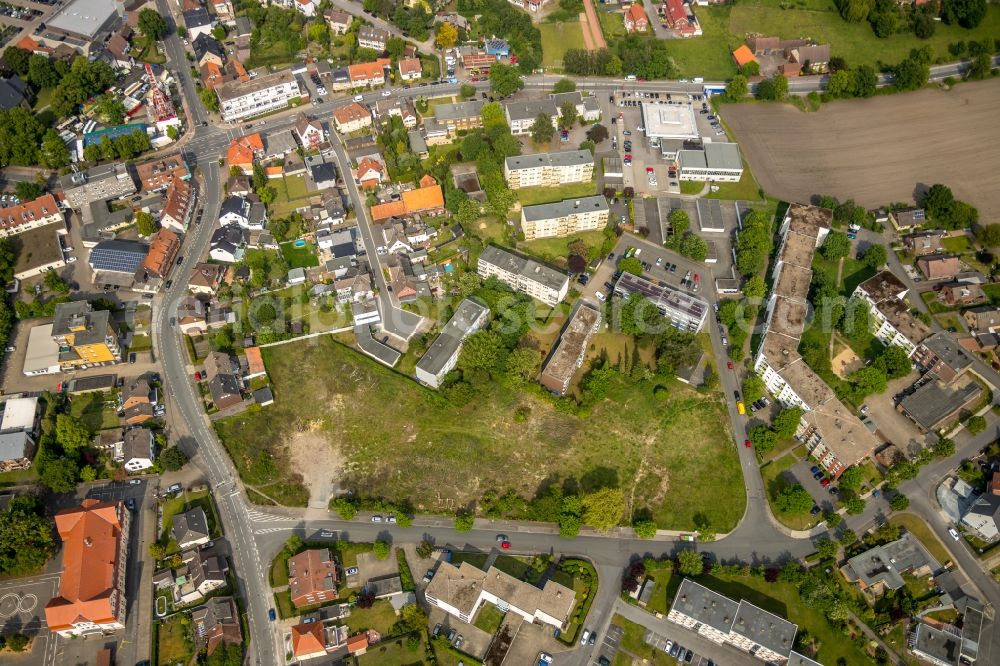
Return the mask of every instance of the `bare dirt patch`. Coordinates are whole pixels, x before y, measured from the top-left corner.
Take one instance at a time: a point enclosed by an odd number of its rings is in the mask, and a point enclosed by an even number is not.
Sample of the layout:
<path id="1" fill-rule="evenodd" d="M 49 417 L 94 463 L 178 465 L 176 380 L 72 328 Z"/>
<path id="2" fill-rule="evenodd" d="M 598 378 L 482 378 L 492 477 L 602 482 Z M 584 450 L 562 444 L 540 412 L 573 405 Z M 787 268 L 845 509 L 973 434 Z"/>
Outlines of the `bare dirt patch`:
<path id="1" fill-rule="evenodd" d="M 843 379 L 864 365 L 861 360 L 849 347 L 844 349 L 832 359 L 832 371 L 839 377 Z"/>
<path id="2" fill-rule="evenodd" d="M 338 487 L 336 479 L 340 477 L 345 461 L 322 428 L 320 423 L 310 425 L 307 429 L 292 433 L 287 443 L 287 451 L 292 470 L 297 470 L 302 477 L 302 483 L 309 491 L 309 506 L 326 508 L 329 501 Z"/>
<path id="3" fill-rule="evenodd" d="M 721 110 L 743 150 L 757 180 L 768 194 L 790 201 L 807 201 L 815 194 L 829 194 L 867 206 L 914 201 L 915 193 L 936 182 L 949 185 L 957 197 L 979 207 L 981 219 L 991 220 L 1000 215 L 1000 188 L 996 188 L 996 175 L 1000 170 L 1000 152 L 991 148 L 1000 145 L 1000 125 L 996 121 L 1000 100 L 1000 80 L 961 84 L 949 91 L 932 90 L 825 104 L 817 113 L 804 113 L 790 105 L 760 104 L 728 105 Z"/>

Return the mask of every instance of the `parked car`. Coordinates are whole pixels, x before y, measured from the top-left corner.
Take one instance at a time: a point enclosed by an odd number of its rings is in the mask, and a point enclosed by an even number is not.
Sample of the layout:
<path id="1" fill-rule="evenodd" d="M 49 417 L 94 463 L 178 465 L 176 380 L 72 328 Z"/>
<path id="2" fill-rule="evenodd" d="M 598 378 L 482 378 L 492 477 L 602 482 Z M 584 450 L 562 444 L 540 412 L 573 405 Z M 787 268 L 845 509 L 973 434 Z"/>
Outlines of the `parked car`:
<path id="1" fill-rule="evenodd" d="M 811 509 L 810 513 L 814 516 L 820 513 L 821 509 L 818 505 L 813 505 L 812 509 Z"/>
<path id="2" fill-rule="evenodd" d="M 820 485 L 825 488 L 829 486 L 830 484 L 830 480 L 825 478 L 824 478 L 820 481 Z"/>
<path id="3" fill-rule="evenodd" d="M 749 439 L 745 439 L 745 448 L 752 448 L 751 440 Z"/>
<path id="4" fill-rule="evenodd" d="M 202 379 L 202 373 L 199 371 L 195 371 L 194 375 L 194 379 L 197 381 L 201 381 Z"/>
<path id="5" fill-rule="evenodd" d="M 460 634 L 455 638 L 454 645 L 455 648 L 459 648 L 464 642 L 464 636 Z"/>
<path id="6" fill-rule="evenodd" d="M 129 485 L 137 485 L 141 483 L 141 480 L 139 479 L 133 479 L 129 481 Z"/>
<path id="7" fill-rule="evenodd" d="M 457 635 L 457 630 L 453 628 L 448 631 L 447 637 L 449 642 L 453 641 Z"/>
<path id="8" fill-rule="evenodd" d="M 333 531 L 327 530 L 322 530 L 320 533 L 320 537 L 323 538 L 332 538 L 335 536 Z"/>
<path id="9" fill-rule="evenodd" d="M 818 481 L 822 479 L 823 479 L 824 475 L 822 471 L 818 471 L 813 473 L 813 478 Z"/>
<path id="10" fill-rule="evenodd" d="M 441 623 L 437 623 L 433 629 L 432 631 L 432 635 L 433 637 L 437 637 L 440 633 L 442 628 L 442 624 Z"/>
<path id="11" fill-rule="evenodd" d="M 954 540 L 959 541 L 960 539 L 960 534 L 953 528 L 949 528 L 948 531 Z"/>
<path id="12" fill-rule="evenodd" d="M 583 633 L 581 641 L 581 645 L 587 645 L 590 637 L 591 632 L 589 629 L 585 629 L 584 633 Z"/>
<path id="13" fill-rule="evenodd" d="M 6 347 L 5 348 L 5 352 L 8 353 L 12 353 L 16 351 L 16 346 L 11 345 Z"/>
<path id="14" fill-rule="evenodd" d="M 388 515 L 386 518 L 386 522 L 390 524 L 394 524 L 398 521 L 397 520 L 395 515 Z"/>
<path id="15" fill-rule="evenodd" d="M 588 641 L 588 645 L 591 646 L 595 645 L 596 641 L 596 635 L 597 637 L 596 631 L 592 631 L 590 637 Z"/>
<path id="16" fill-rule="evenodd" d="M 734 365 L 732 361 L 727 361 L 727 369 L 732 370 L 734 369 Z"/>
<path id="17" fill-rule="evenodd" d="M 345 570 L 345 575 L 348 576 L 357 575 L 359 571 L 359 567 L 351 567 Z"/>
<path id="18" fill-rule="evenodd" d="M 268 615 L 269 621 L 273 622 L 276 621 L 277 617 L 276 612 L 274 608 L 270 608 L 268 612 Z"/>
<path id="19" fill-rule="evenodd" d="M 434 575 L 434 571 L 432 569 L 428 569 L 423 577 L 422 582 L 427 583 L 429 583 L 432 579 Z"/>
<path id="20" fill-rule="evenodd" d="M 375 523 L 379 523 L 383 522 L 383 517 L 380 515 L 373 515 L 371 518 L 371 522 Z"/>
<path id="21" fill-rule="evenodd" d="M 135 364 L 137 360 L 137 354 L 135 353 L 130 353 L 129 356 L 129 363 L 131 364 Z"/>

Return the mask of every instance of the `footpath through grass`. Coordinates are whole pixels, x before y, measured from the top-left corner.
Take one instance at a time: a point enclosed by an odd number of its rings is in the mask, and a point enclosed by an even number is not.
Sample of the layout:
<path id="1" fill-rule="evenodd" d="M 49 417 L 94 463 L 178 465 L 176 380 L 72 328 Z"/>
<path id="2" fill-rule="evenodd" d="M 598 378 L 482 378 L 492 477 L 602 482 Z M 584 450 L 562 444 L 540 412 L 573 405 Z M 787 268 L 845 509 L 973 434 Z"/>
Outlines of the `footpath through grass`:
<path id="1" fill-rule="evenodd" d="M 667 382 L 664 394 L 654 396 L 652 382 L 631 383 L 616 378 L 607 398 L 586 418 L 559 412 L 530 387 L 500 388 L 484 399 L 459 409 L 435 393 L 332 340 L 326 337 L 265 349 L 264 357 L 277 399 L 274 405 L 217 422 L 216 428 L 243 479 L 253 485 L 277 483 L 300 488 L 286 448 L 308 427 L 311 456 L 317 457 L 315 446 L 329 446 L 344 466 L 338 476 L 341 487 L 362 496 L 411 501 L 416 511 L 445 512 L 479 499 L 487 491 L 512 489 L 528 498 L 550 481 L 572 479 L 585 491 L 607 484 L 622 486 L 634 509 L 649 508 L 660 526 L 689 530 L 706 523 L 719 533 L 733 528 L 744 511 L 746 498 L 737 455 L 719 393 L 700 393 L 677 381 Z"/>

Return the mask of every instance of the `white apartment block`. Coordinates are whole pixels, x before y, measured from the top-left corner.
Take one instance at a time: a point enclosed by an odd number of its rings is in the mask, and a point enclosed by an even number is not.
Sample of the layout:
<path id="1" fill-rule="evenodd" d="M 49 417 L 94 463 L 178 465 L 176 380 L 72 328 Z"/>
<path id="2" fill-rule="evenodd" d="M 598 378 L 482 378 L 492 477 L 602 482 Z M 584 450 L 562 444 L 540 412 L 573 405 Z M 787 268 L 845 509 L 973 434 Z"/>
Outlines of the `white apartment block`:
<path id="1" fill-rule="evenodd" d="M 65 223 L 63 213 L 52 194 L 46 193 L 39 198 L 9 207 L 0 208 L 0 237 L 8 237 L 56 222 Z"/>
<path id="2" fill-rule="evenodd" d="M 876 338 L 885 345 L 899 346 L 906 350 L 908 356 L 912 356 L 918 344 L 931 334 L 929 327 L 911 314 L 903 301 L 908 289 L 897 277 L 888 270 L 884 270 L 859 285 L 852 296 L 870 307 L 870 322 Z"/>
<path id="3" fill-rule="evenodd" d="M 483 328 L 489 318 L 490 310 L 474 300 L 466 298 L 460 303 L 455 312 L 438 337 L 428 348 L 417 364 L 415 370 L 416 379 L 433 388 L 438 388 L 446 375 L 456 366 L 464 340 L 469 336 Z"/>
<path id="4" fill-rule="evenodd" d="M 743 164 L 737 144 L 733 143 L 706 143 L 701 150 L 678 150 L 679 174 L 680 180 L 692 181 L 737 182 L 741 179 L 743 172 Z"/>
<path id="5" fill-rule="evenodd" d="M 524 258 L 496 246 L 490 245 L 483 249 L 478 260 L 477 273 L 484 279 L 495 277 L 514 289 L 551 306 L 561 302 L 566 296 L 569 286 L 569 275 L 533 260 Z"/>
<path id="6" fill-rule="evenodd" d="M 588 149 L 553 153 L 543 153 L 506 157 L 504 164 L 504 176 L 510 189 L 539 186 L 554 186 L 570 183 L 591 181 L 594 170 L 594 157 Z"/>
<path id="7" fill-rule="evenodd" d="M 295 76 L 288 70 L 259 76 L 248 82 L 231 81 L 214 88 L 220 103 L 220 110 L 224 120 L 230 122 L 264 114 L 274 110 L 285 108 L 291 100 L 301 98 L 302 94 Z"/>
<path id="8" fill-rule="evenodd" d="M 606 198 L 602 195 L 577 198 L 560 202 L 523 207 L 521 213 L 521 227 L 527 241 L 539 238 L 560 237 L 580 232 L 601 229 L 607 225 L 610 209 Z"/>

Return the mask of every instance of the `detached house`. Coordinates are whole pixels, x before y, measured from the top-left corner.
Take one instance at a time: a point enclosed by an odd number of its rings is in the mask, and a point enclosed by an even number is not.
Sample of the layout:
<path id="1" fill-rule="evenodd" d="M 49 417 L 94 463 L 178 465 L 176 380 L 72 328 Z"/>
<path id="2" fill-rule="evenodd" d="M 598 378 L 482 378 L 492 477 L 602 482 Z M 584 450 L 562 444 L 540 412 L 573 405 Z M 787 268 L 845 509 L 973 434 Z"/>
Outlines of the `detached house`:
<path id="1" fill-rule="evenodd" d="M 380 52 L 384 51 L 390 35 L 388 31 L 383 29 L 370 26 L 361 26 L 357 36 L 359 48 L 368 48 Z"/>
<path id="2" fill-rule="evenodd" d="M 211 352 L 206 358 L 204 364 L 207 375 L 208 386 L 212 401 L 216 408 L 220 410 L 239 404 L 243 400 L 241 392 L 241 383 L 238 366 L 230 356 L 223 352 Z"/>
<path id="3" fill-rule="evenodd" d="M 309 120 L 305 113 L 298 113 L 294 127 L 297 138 L 304 149 L 308 150 L 316 148 L 322 144 L 326 139 L 324 130 L 321 122 L 317 120 Z"/>
<path id="4" fill-rule="evenodd" d="M 406 81 L 411 81 L 419 79 L 422 74 L 421 61 L 417 58 L 400 59 L 398 63 L 398 68 L 401 80 Z"/>
<path id="5" fill-rule="evenodd" d="M 938 280 L 953 279 L 960 271 L 960 259 L 956 256 L 942 256 L 938 255 L 920 257 L 917 261 L 917 265 L 920 270 L 928 280 Z"/>
<path id="6" fill-rule="evenodd" d="M 337 566 L 328 548 L 306 550 L 288 559 L 289 588 L 292 602 L 296 608 L 323 603 L 337 598 Z"/>
<path id="7" fill-rule="evenodd" d="M 332 34 L 337 35 L 342 35 L 347 33 L 351 26 L 352 22 L 352 16 L 347 12 L 330 9 L 323 13 Z"/>
<path id="8" fill-rule="evenodd" d="M 237 166 L 247 175 L 252 174 L 254 161 L 263 158 L 264 146 L 260 133 L 254 133 L 235 139 L 231 142 L 227 151 L 227 161 L 230 167 Z"/>
<path id="9" fill-rule="evenodd" d="M 210 258 L 216 261 L 228 263 L 234 263 L 241 260 L 245 254 L 246 242 L 246 232 L 239 225 L 226 225 L 214 231 L 210 241 Z"/>
<path id="10" fill-rule="evenodd" d="M 205 512 L 200 506 L 172 517 L 171 535 L 180 549 L 185 550 L 208 543 L 210 536 Z"/>
<path id="11" fill-rule="evenodd" d="M 225 63 L 225 55 L 222 47 L 216 39 L 209 35 L 201 34 L 192 42 L 195 58 L 195 62 L 198 67 L 203 67 L 206 63 L 211 62 L 220 67 Z"/>
<path id="12" fill-rule="evenodd" d="M 232 225 L 237 225 L 245 228 L 249 228 L 251 204 L 249 200 L 243 197 L 235 196 L 230 196 L 224 200 L 220 210 L 219 224 L 223 226 Z"/>
<path id="13" fill-rule="evenodd" d="M 649 23 L 648 18 L 641 2 L 634 2 L 624 13 L 624 25 L 627 32 L 644 32 L 648 29 Z"/>
<path id="14" fill-rule="evenodd" d="M 205 605 L 199 607 L 193 611 L 191 616 L 197 643 L 203 644 L 208 655 L 212 654 L 220 644 L 238 645 L 242 643 L 242 632 L 239 614 L 232 597 L 214 597 L 206 601 Z"/>
<path id="15" fill-rule="evenodd" d="M 367 108 L 356 102 L 352 103 L 337 109 L 334 113 L 335 126 L 338 132 L 342 134 L 348 134 L 372 125 L 372 118 L 371 113 Z"/>
<path id="16" fill-rule="evenodd" d="M 357 169 L 356 178 L 362 189 L 367 190 L 377 189 L 382 183 L 385 176 L 385 170 L 382 164 L 376 160 L 368 158 L 363 158 L 359 164 Z"/>
<path id="17" fill-rule="evenodd" d="M 196 294 L 215 294 L 221 284 L 225 271 L 225 267 L 217 264 L 201 263 L 195 265 L 192 269 L 188 284 L 189 290 Z"/>
<path id="18" fill-rule="evenodd" d="M 146 428 L 138 427 L 125 431 L 121 458 L 123 465 L 127 472 L 134 473 L 152 468 L 155 460 L 155 447 L 153 431 Z"/>

